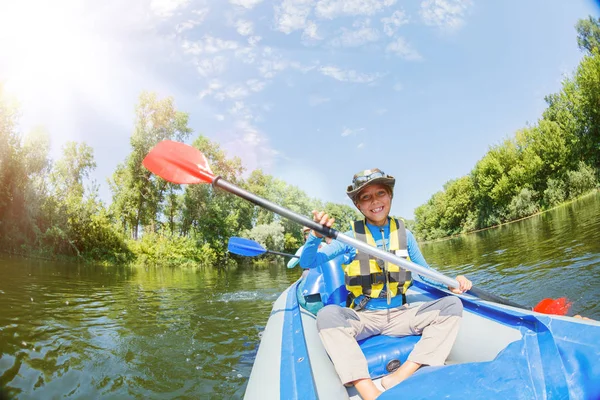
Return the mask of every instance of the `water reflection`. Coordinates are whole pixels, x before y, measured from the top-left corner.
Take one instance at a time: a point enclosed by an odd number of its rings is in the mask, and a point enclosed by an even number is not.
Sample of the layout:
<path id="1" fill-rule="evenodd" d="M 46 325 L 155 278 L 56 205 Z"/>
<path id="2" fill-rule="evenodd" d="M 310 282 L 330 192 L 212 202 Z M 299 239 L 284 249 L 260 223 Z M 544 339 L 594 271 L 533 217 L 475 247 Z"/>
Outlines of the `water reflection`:
<path id="1" fill-rule="evenodd" d="M 297 278 L 299 271 L 287 271 L 279 266 L 262 268 L 243 267 L 226 270 L 207 268 L 195 272 L 182 270 L 113 268 L 44 263 L 0 257 L 1 288 L 0 299 L 0 384 L 12 396 L 24 399 L 69 397 L 78 398 L 110 397 L 115 398 L 197 398 L 208 395 L 212 398 L 229 398 L 242 396 L 259 340 L 259 333 L 264 327 L 272 305 L 278 294 Z"/>

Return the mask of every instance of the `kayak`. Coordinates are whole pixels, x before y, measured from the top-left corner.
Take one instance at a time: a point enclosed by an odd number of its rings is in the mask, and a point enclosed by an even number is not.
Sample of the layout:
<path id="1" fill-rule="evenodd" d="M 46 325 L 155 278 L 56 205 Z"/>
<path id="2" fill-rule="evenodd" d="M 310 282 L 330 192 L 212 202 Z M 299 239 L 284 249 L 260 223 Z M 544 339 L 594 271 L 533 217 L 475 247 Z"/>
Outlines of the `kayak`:
<path id="1" fill-rule="evenodd" d="M 436 367 L 423 367 L 408 379 L 384 392 L 378 399 L 400 398 L 409 394 L 411 400 L 418 399 L 600 399 L 600 322 L 544 314 L 490 302 L 468 295 L 459 295 L 464 307 L 463 318 L 457 339 L 444 366 Z M 263 334 L 245 393 L 245 399 L 360 399 L 357 390 L 342 384 L 322 344 L 316 328 L 316 316 L 300 305 L 298 298 L 302 294 L 297 288 L 303 283 L 300 279 L 283 292 L 274 304 Z M 370 375 L 375 381 L 398 368 L 406 359 L 420 336 L 392 337 L 381 335 L 358 341 L 368 361 Z M 454 294 L 416 279 L 407 292 L 407 302 L 411 304 L 433 300 Z M 321 295 L 325 304 L 337 304 L 341 296 L 329 296 L 325 293 Z M 340 274 L 341 266 L 332 260 L 329 267 Z M 328 269 L 321 266 L 324 274 Z"/>

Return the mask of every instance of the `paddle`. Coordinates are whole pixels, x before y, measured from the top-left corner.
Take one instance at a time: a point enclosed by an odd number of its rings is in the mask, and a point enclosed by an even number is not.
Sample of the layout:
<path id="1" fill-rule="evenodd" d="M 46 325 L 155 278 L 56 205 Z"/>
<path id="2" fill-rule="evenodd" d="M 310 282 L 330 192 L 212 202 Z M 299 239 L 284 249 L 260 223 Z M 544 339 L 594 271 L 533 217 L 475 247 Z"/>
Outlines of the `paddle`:
<path id="1" fill-rule="evenodd" d="M 458 288 L 459 284 L 456 280 L 446 276 L 437 271 L 429 269 L 345 235 L 334 229 L 319 224 L 313 220 L 271 202 L 245 190 L 213 174 L 204 155 L 198 149 L 182 143 L 170 141 L 162 141 L 152 149 L 143 161 L 143 165 L 153 173 L 172 183 L 183 184 L 211 183 L 213 187 L 222 189 L 266 209 L 314 230 L 325 236 L 330 237 L 366 253 L 442 283 L 450 287 Z M 570 305 L 565 298 L 555 300 L 551 299 L 543 299 L 533 310 L 543 313 L 565 315 Z M 482 299 L 519 308 L 532 309 L 478 288 L 473 287 L 469 292 Z"/>
<path id="2" fill-rule="evenodd" d="M 265 253 L 275 254 L 278 255 L 295 258 L 299 258 L 299 256 L 291 254 L 268 250 L 263 247 L 258 243 L 249 239 L 237 237 L 230 237 L 228 244 L 228 251 L 235 254 L 244 256 L 253 257 L 261 255 Z"/>

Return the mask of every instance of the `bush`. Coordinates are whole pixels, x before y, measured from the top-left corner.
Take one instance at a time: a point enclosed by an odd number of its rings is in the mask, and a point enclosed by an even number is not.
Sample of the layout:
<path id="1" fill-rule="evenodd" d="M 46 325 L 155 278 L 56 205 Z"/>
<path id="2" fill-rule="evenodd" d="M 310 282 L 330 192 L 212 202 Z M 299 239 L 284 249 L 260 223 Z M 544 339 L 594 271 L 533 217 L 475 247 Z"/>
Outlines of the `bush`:
<path id="1" fill-rule="evenodd" d="M 561 203 L 566 199 L 565 183 L 559 179 L 554 179 L 550 178 L 547 182 L 547 187 L 544 191 L 543 198 L 543 202 L 549 207 L 551 207 Z"/>
<path id="2" fill-rule="evenodd" d="M 540 209 L 536 201 L 537 192 L 531 189 L 523 188 L 517 195 L 513 197 L 510 204 L 508 208 L 508 215 L 510 219 L 517 219 L 525 217 L 536 213 Z"/>
<path id="3" fill-rule="evenodd" d="M 579 169 L 576 171 L 567 171 L 567 178 L 568 196 L 572 199 L 580 196 L 588 192 L 597 186 L 597 181 L 594 169 L 586 164 L 581 160 L 579 163 Z"/>
<path id="4" fill-rule="evenodd" d="M 215 250 L 211 248 L 209 244 L 205 243 L 200 247 L 194 238 L 176 236 L 172 236 L 161 233 L 145 232 L 139 240 L 131 240 L 128 242 L 129 248 L 134 252 L 136 258 L 134 264 L 140 266 L 155 266 L 196 268 L 200 266 L 207 266 L 214 265 L 217 260 L 217 254 Z"/>

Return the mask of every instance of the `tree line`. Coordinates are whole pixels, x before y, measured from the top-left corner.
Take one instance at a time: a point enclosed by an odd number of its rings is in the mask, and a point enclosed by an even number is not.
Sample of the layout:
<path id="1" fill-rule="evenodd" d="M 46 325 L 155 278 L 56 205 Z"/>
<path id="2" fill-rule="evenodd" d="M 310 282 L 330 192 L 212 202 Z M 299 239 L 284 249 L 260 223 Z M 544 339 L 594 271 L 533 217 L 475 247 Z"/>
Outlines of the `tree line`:
<path id="1" fill-rule="evenodd" d="M 572 76 L 563 80 L 560 92 L 546 96 L 547 107 L 536 124 L 524 128 L 502 143 L 491 147 L 468 175 L 448 182 L 424 204 L 415 209 L 414 231 L 418 238 L 429 240 L 477 230 L 522 218 L 553 207 L 567 200 L 581 196 L 597 187 L 600 170 L 600 20 L 590 17 L 576 23 L 577 42 L 584 55 Z"/>
<path id="2" fill-rule="evenodd" d="M 20 112 L 16 101 L 7 94 L 0 82 L 0 251 L 45 257 L 69 257 L 107 263 L 132 262 L 145 265 L 193 266 L 229 262 L 226 246 L 229 236 L 243 236 L 256 240 L 268 249 L 293 252 L 302 242 L 299 226 L 259 207 L 207 185 L 175 185 L 153 175 L 142 166 L 142 160 L 152 147 L 162 140 L 189 141 L 195 136 L 188 124 L 188 114 L 176 109 L 173 98 L 159 99 L 155 93 L 141 93 L 136 109 L 134 127 L 130 139 L 131 151 L 109 179 L 113 202 L 107 206 L 99 198 L 97 185 L 88 179 L 96 166 L 92 148 L 84 143 L 69 142 L 63 147 L 61 159 L 54 161 L 49 158 L 50 137 L 42 127 L 21 136 L 18 127 Z M 560 92 L 546 97 L 548 106 L 538 122 L 519 131 L 513 137 L 490 149 L 468 175 L 449 182 L 426 203 L 415 210 L 415 221 L 407 221 L 407 226 L 421 239 L 433 239 L 484 228 L 524 217 L 554 206 L 597 187 L 600 168 L 600 20 L 590 17 L 577 23 L 578 44 L 585 54 L 572 77 L 565 79 Z M 230 158 L 218 144 L 197 134 L 191 144 L 204 153 L 214 173 L 247 190 L 308 217 L 312 209 L 323 209 L 337 218 L 337 226 L 349 226 L 350 221 L 360 217 L 353 207 L 314 199 L 298 188 L 259 170 L 247 173 L 239 158 Z"/>
<path id="3" fill-rule="evenodd" d="M 109 263 L 133 262 L 143 265 L 194 266 L 203 265 L 220 265 L 230 261 L 226 248 L 229 236 L 243 236 L 255 240 L 270 250 L 293 252 L 303 243 L 299 226 L 257 206 L 207 185 L 175 185 L 152 174 L 142 166 L 142 160 L 154 145 L 163 140 L 188 141 L 194 135 L 188 124 L 188 114 L 176 109 L 172 98 L 159 99 L 155 93 L 141 93 L 136 109 L 134 129 L 130 138 L 131 151 L 108 180 L 113 200 L 107 207 L 99 198 L 97 185 L 88 179 L 96 164 L 91 147 L 84 143 L 69 142 L 62 148 L 62 157 L 55 162 L 49 159 L 50 140 L 47 131 L 37 129 L 22 137 L 18 130 L 19 109 L 15 101 L 8 96 L 0 84 L 0 251 L 45 257 L 74 257 L 85 260 Z M 342 227 L 358 216 L 352 207 L 311 198 L 303 191 L 258 169 L 247 174 L 239 158 L 229 158 L 220 146 L 199 134 L 191 143 L 206 156 L 214 173 L 239 186 L 301 214 L 309 216 L 312 209 L 325 209 L 336 217 Z"/>

